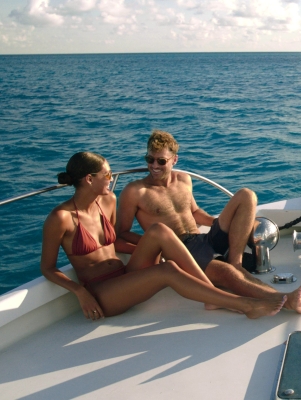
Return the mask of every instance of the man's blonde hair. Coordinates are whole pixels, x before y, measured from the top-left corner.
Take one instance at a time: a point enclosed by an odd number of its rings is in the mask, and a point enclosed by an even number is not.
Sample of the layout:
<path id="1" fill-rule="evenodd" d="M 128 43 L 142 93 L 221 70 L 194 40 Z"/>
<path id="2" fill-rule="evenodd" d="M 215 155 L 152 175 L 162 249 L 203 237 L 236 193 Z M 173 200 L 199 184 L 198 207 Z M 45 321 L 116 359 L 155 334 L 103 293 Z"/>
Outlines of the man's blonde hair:
<path id="1" fill-rule="evenodd" d="M 153 131 L 148 140 L 147 147 L 147 149 L 151 151 L 158 152 L 166 148 L 171 152 L 176 155 L 179 149 L 179 145 L 173 136 L 169 133 L 164 131 L 158 130 L 153 130 Z"/>

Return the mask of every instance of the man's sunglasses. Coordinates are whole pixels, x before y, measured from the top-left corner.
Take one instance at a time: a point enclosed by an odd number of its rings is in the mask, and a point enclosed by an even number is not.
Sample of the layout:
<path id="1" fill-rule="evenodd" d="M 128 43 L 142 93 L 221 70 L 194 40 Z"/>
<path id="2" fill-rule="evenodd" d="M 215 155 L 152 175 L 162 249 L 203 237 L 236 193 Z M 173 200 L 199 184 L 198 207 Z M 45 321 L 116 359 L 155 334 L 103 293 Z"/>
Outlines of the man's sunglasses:
<path id="1" fill-rule="evenodd" d="M 151 164 L 153 164 L 156 160 L 158 164 L 162 166 L 166 165 L 167 161 L 168 161 L 175 156 L 174 155 L 167 159 L 162 157 L 156 158 L 147 154 L 144 158 L 145 158 L 146 163 Z"/>

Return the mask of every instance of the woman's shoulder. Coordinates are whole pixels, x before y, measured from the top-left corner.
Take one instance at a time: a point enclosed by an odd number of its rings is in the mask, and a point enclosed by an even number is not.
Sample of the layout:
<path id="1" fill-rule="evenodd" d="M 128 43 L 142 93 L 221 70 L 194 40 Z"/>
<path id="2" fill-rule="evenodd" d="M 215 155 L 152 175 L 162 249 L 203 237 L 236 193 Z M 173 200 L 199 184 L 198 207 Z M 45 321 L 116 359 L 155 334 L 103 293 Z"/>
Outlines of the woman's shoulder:
<path id="1" fill-rule="evenodd" d="M 116 195 L 112 192 L 110 192 L 110 193 L 104 196 L 99 196 L 97 200 L 97 202 L 102 211 L 106 216 L 108 218 L 115 224 L 116 204 Z M 112 221 L 112 217 L 113 215 L 113 219 Z"/>
<path id="2" fill-rule="evenodd" d="M 46 220 L 47 221 L 52 221 L 54 220 L 63 222 L 64 221 L 68 218 L 68 219 L 71 218 L 71 212 L 76 210 L 75 209 L 74 204 L 71 199 L 68 200 L 56 206 L 49 214 Z"/>
<path id="3" fill-rule="evenodd" d="M 61 203 L 55 207 L 52 211 L 53 212 L 70 212 L 75 210 L 75 206 L 72 198 L 69 199 L 65 201 L 66 202 Z"/>
<path id="4" fill-rule="evenodd" d="M 116 197 L 115 193 L 112 191 L 105 195 L 102 195 L 98 196 L 97 201 L 98 203 L 103 204 L 109 205 L 110 204 L 115 204 L 116 202 Z"/>

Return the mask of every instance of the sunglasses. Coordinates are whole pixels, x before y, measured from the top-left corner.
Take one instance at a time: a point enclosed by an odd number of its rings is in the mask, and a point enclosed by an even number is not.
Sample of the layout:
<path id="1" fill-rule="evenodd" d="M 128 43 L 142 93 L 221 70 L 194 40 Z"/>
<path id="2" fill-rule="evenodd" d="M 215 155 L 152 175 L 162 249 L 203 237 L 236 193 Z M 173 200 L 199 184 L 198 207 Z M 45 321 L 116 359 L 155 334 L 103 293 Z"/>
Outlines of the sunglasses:
<path id="1" fill-rule="evenodd" d="M 107 180 L 111 180 L 112 176 L 112 172 L 111 170 L 107 172 L 102 174 Z M 94 176 L 98 174 L 99 173 L 91 173 L 92 176 Z"/>
<path id="2" fill-rule="evenodd" d="M 166 165 L 167 161 L 168 161 L 175 156 L 174 155 L 167 159 L 162 157 L 156 158 L 155 158 L 152 156 L 147 154 L 144 158 L 145 158 L 146 163 L 151 164 L 153 164 L 156 160 L 158 164 L 162 166 Z"/>

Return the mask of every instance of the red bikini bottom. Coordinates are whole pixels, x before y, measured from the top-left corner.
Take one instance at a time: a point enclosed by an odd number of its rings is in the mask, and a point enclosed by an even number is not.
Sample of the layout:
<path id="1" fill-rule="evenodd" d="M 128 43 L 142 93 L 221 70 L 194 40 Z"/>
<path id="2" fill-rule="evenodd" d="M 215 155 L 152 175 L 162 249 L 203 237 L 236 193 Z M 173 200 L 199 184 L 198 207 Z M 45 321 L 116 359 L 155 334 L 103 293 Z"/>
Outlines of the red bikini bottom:
<path id="1" fill-rule="evenodd" d="M 95 295 L 91 287 L 91 284 L 94 283 L 102 282 L 110 279 L 115 278 L 124 274 L 125 274 L 126 267 L 124 266 L 123 266 L 119 268 L 118 269 L 106 274 L 101 275 L 91 279 L 85 282 L 82 282 L 85 284 L 83 285 L 91 294 Z"/>

